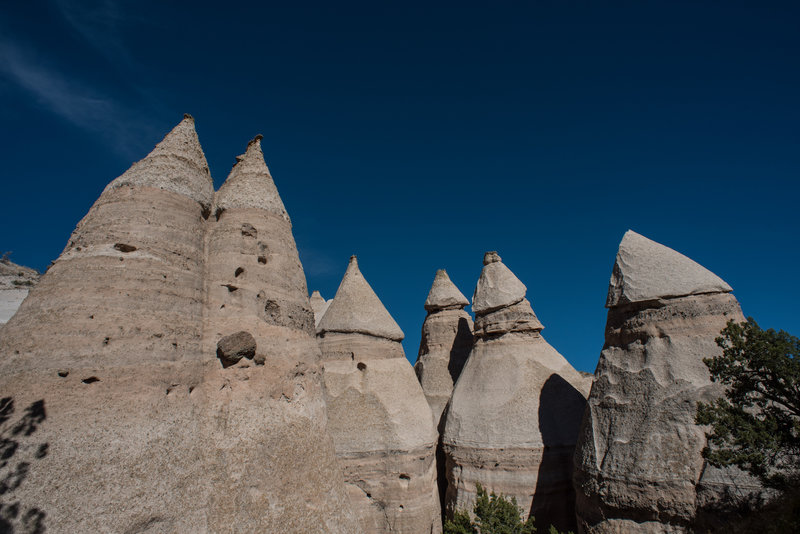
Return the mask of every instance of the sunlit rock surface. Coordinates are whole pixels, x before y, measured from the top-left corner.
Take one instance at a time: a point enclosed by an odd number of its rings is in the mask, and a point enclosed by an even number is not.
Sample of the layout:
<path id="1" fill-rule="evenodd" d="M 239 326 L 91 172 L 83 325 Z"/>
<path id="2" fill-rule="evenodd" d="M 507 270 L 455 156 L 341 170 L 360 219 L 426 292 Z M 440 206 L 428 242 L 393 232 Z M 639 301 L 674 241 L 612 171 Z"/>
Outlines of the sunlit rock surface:
<path id="1" fill-rule="evenodd" d="M 753 480 L 733 470 L 718 470 L 705 465 L 700 453 L 707 442 L 703 430 L 694 424 L 697 401 L 710 401 L 721 394 L 720 384 L 712 384 L 702 359 L 720 353 L 714 340 L 729 320 L 743 321 L 742 312 L 728 285 L 711 272 L 678 253 L 629 230 L 621 242 L 609 287 L 606 333 L 575 456 L 575 482 L 579 531 L 592 534 L 626 532 L 659 533 L 685 532 L 716 525 L 717 509 L 737 505 L 758 487 Z"/>
<path id="2" fill-rule="evenodd" d="M 446 506 L 449 514 L 455 509 L 472 509 L 476 496 L 476 482 L 490 490 L 515 498 L 527 515 L 534 514 L 539 526 L 547 529 L 551 523 L 562 529 L 573 527 L 574 520 L 574 496 L 571 485 L 572 457 L 590 380 L 576 371 L 540 334 L 543 328 L 525 296 L 526 287 L 503 263 L 495 252 L 485 254 L 484 267 L 473 298 L 475 344 L 456 384 L 446 418 L 442 441 L 447 460 L 447 483 Z"/>
<path id="3" fill-rule="evenodd" d="M 305 282 L 286 215 L 255 144 L 233 171 L 215 206 L 211 177 L 191 119 L 188 115 L 148 156 L 110 184 L 75 229 L 65 249 L 0 333 L 0 430 L 5 448 L 1 468 L 3 529 L 36 532 L 356 532 L 361 530 L 352 512 L 326 423 L 312 313 L 308 304 Z M 246 329 L 253 336 L 239 335 L 232 346 L 240 360 L 226 368 L 216 354 L 219 340 Z M 259 241 L 267 244 L 266 263 L 260 261 Z"/>
<path id="4" fill-rule="evenodd" d="M 412 368 L 405 357 L 401 343 L 403 333 L 362 275 L 354 255 L 351 259 L 338 290 L 318 326 L 317 333 L 324 360 L 324 384 L 330 431 L 333 435 L 338 458 L 343 467 L 352 503 L 367 533 L 439 533 L 442 529 L 439 499 L 436 479 L 435 448 L 437 440 L 430 409 Z"/>

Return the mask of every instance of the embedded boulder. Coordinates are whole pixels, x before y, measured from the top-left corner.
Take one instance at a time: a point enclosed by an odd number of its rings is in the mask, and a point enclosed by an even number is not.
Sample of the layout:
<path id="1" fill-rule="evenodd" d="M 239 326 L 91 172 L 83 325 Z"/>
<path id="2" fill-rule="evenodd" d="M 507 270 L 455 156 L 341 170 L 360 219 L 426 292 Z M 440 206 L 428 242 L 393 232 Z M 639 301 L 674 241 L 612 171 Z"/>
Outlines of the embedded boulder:
<path id="1" fill-rule="evenodd" d="M 217 355 L 225 367 L 238 363 L 242 358 L 253 359 L 256 353 L 257 344 L 255 339 L 249 332 L 241 331 L 224 337 L 217 343 Z"/>

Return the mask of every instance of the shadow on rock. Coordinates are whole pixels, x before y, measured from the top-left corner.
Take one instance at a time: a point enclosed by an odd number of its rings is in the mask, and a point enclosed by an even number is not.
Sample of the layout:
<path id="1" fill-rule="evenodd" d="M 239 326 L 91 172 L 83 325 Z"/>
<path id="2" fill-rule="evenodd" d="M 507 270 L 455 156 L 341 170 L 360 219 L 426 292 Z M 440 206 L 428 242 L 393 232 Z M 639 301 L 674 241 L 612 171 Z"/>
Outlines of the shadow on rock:
<path id="1" fill-rule="evenodd" d="M 473 343 L 473 334 L 467 319 L 461 317 L 458 322 L 457 330 L 450 353 L 448 366 L 448 370 L 454 384 L 458 379 L 471 351 Z"/>
<path id="2" fill-rule="evenodd" d="M 0 534 L 39 534 L 45 532 L 45 512 L 35 507 L 26 506 L 14 497 L 14 493 L 23 483 L 27 477 L 31 466 L 31 462 L 40 460 L 47 456 L 49 445 L 45 443 L 36 443 L 31 437 L 46 418 L 44 399 L 31 403 L 16 422 L 11 422 L 15 412 L 14 399 L 10 397 L 0 398 Z"/>
<path id="3" fill-rule="evenodd" d="M 545 382 L 540 394 L 539 411 L 539 427 L 544 445 L 544 450 L 538 473 L 537 484 L 530 512 L 535 517 L 537 528 L 544 531 L 552 524 L 561 531 L 576 530 L 574 506 L 576 497 L 571 482 L 573 467 L 573 454 L 586 402 L 580 392 L 559 375 L 554 373 Z"/>

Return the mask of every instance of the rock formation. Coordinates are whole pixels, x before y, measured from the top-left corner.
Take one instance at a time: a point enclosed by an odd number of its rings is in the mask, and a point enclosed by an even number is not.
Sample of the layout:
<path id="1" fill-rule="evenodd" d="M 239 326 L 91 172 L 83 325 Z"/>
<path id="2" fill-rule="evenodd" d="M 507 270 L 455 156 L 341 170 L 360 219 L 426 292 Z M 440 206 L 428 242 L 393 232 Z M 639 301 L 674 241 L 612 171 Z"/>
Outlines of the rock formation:
<path id="1" fill-rule="evenodd" d="M 640 532 L 645 533 L 686 532 L 712 520 L 722 494 L 732 504 L 755 488 L 753 481 L 734 471 L 714 469 L 704 465 L 701 452 L 707 442 L 703 430 L 694 424 L 697 400 L 708 401 L 721 394 L 720 384 L 712 384 L 702 359 L 720 352 L 714 341 L 729 320 L 744 319 L 729 284 L 688 258 L 629 230 L 622 239 L 609 285 L 605 341 L 585 413 L 575 457 L 578 527 L 584 533 Z"/>
<path id="2" fill-rule="evenodd" d="M 65 249 L 0 333 L 0 430 L 4 449 L 0 477 L 5 482 L 1 518 L 31 531 L 76 532 L 356 532 L 360 528 L 351 511 L 330 437 L 327 433 L 312 315 L 289 221 L 262 159 L 258 143 L 252 143 L 215 200 L 211 177 L 191 119 L 188 115 L 151 153 L 110 184 L 73 233 Z M 227 366 L 216 356 L 219 347 Z"/>
<path id="3" fill-rule="evenodd" d="M 331 301 L 326 301 L 321 295 L 320 291 L 314 290 L 309 300 L 310 304 L 313 310 L 315 319 L 315 326 L 318 325 L 330 304 Z"/>
<path id="4" fill-rule="evenodd" d="M 447 460 L 447 485 L 446 506 L 449 514 L 455 509 L 472 509 L 478 482 L 488 489 L 515 498 L 524 511 L 534 515 L 541 529 L 553 524 L 564 530 L 574 522 L 573 497 L 571 485 L 572 457 L 590 380 L 580 375 L 539 333 L 543 328 L 525 297 L 527 288 L 502 262 L 497 253 L 489 252 L 484 256 L 484 266 L 473 297 L 472 306 L 476 316 L 474 328 L 475 344 L 454 390 L 447 414 L 442 441 Z"/>
<path id="5" fill-rule="evenodd" d="M 319 353 L 314 338 L 314 314 L 308 301 L 305 277 L 291 230 L 291 222 L 264 160 L 260 142 L 260 135 L 250 142 L 244 155 L 239 156 L 227 179 L 215 196 L 215 211 L 208 224 L 206 274 L 207 289 L 205 342 L 207 352 L 215 352 L 220 338 L 241 331 L 249 332 L 255 339 L 257 346 L 255 362 L 288 358 L 295 364 L 299 353 L 307 364 L 314 364 Z"/>
<path id="6" fill-rule="evenodd" d="M 472 346 L 472 318 L 463 308 L 470 304 L 467 299 L 450 280 L 445 270 L 438 270 L 424 306 L 428 314 L 423 324 L 418 359 L 415 365 L 415 370 L 432 412 L 434 424 L 438 430 L 443 412 L 452 395 L 453 387 L 466 361 Z"/>
<path id="7" fill-rule="evenodd" d="M 434 457 L 437 438 L 429 407 L 411 366 L 405 357 L 401 343 L 403 333 L 362 275 L 353 255 L 335 296 L 317 327 L 318 339 L 324 359 L 324 382 L 330 432 L 334 438 L 337 456 L 344 469 L 352 504 L 367 533 L 438 533 L 442 529 Z"/>
<path id="8" fill-rule="evenodd" d="M 15 264 L 6 259 L 0 259 L 0 326 L 7 322 L 15 313 L 31 289 L 39 280 L 40 274 L 35 270 Z"/>

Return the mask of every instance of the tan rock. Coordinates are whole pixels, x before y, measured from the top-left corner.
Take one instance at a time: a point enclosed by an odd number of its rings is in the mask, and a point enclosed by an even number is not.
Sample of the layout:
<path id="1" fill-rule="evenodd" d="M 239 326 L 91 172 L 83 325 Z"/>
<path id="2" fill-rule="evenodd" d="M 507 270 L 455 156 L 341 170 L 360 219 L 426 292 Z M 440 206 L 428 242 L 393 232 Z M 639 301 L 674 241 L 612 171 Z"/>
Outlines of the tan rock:
<path id="1" fill-rule="evenodd" d="M 476 287 L 473 297 L 472 308 L 475 314 L 480 314 L 506 307 L 521 301 L 525 296 L 527 289 L 523 283 L 503 264 L 499 255 L 495 252 L 487 252 L 484 257 L 484 268 L 481 273 L 480 282 Z"/>
<path id="2" fill-rule="evenodd" d="M 425 303 L 428 314 L 423 324 L 418 358 L 414 368 L 433 415 L 434 426 L 438 429 L 443 412 L 452 395 L 453 387 L 466 361 L 472 346 L 472 330 L 473 322 L 471 317 L 463 308 L 470 303 L 449 278 L 445 270 L 439 269 Z"/>
<path id="3" fill-rule="evenodd" d="M 321 319 L 324 314 L 329 306 L 331 301 L 326 301 L 321 295 L 319 291 L 315 290 L 309 298 L 309 302 L 313 310 L 315 319 L 315 326 L 318 326 Z"/>
<path id="4" fill-rule="evenodd" d="M 714 526 L 725 506 L 735 506 L 755 488 L 754 481 L 728 469 L 724 473 L 705 465 L 700 453 L 707 442 L 703 430 L 694 424 L 697 401 L 710 401 L 721 394 L 720 384 L 712 384 L 702 359 L 720 352 L 714 341 L 728 320 L 743 320 L 742 313 L 727 284 L 683 255 L 628 231 L 623 238 L 609 286 L 608 311 L 605 342 L 586 409 L 575 457 L 576 508 L 580 532 L 593 533 L 629 532 L 655 533 L 704 531 Z"/>
<path id="5" fill-rule="evenodd" d="M 352 256 L 344 277 L 335 297 L 318 325 L 317 334 L 323 334 L 327 332 L 348 332 L 365 334 L 401 342 L 405 335 L 364 279 L 358 268 L 356 257 Z"/>
<path id="6" fill-rule="evenodd" d="M 204 335 L 204 309 L 207 303 L 206 238 L 213 189 L 191 119 L 184 119 L 148 157 L 108 186 L 73 234 L 67 247 L 0 334 L 0 435 L 14 444 L 0 469 L 0 480 L 9 481 L 2 503 L 18 510 L 9 528 L 54 532 L 359 532 L 324 423 L 326 419 L 311 316 L 298 320 L 280 307 L 268 325 L 276 339 L 253 327 L 253 337 L 267 343 L 260 366 L 246 358 L 225 369 L 216 356 L 216 333 L 236 320 L 205 323 L 212 333 Z M 261 283 L 269 299 L 307 304 L 303 272 L 289 245 L 273 248 L 269 268 L 282 272 L 248 279 L 247 289 Z M 242 224 L 251 220 L 259 231 L 278 234 L 260 238 L 294 245 L 287 223 L 268 227 L 269 219 L 257 218 L 258 207 L 231 205 L 214 225 L 208 252 L 214 256 L 220 235 L 228 227 L 242 237 Z M 241 323 L 251 327 L 252 302 L 237 302 Z M 237 278 L 215 257 L 211 275 Z M 268 284 L 284 275 L 286 284 Z M 234 253 L 248 258 L 249 248 Z M 203 337 L 215 341 L 203 349 Z"/>
<path id="7" fill-rule="evenodd" d="M 620 304 L 689 295 L 732 292 L 732 288 L 716 275 L 680 253 L 628 230 L 623 237 L 618 252 L 610 283 L 607 302 L 609 308 Z"/>
<path id="8" fill-rule="evenodd" d="M 436 274 L 424 306 L 426 311 L 430 312 L 453 308 L 458 308 L 462 309 L 470 304 L 468 299 L 464 296 L 452 282 L 444 269 L 439 269 Z"/>
<path id="9" fill-rule="evenodd" d="M 525 298 L 524 286 L 500 261 L 496 253 L 488 253 L 473 301 L 473 310 L 479 304 L 475 322 L 475 344 L 456 384 L 447 414 L 442 441 L 447 461 L 447 492 L 445 501 L 448 513 L 456 509 L 472 509 L 476 495 L 476 482 L 490 490 L 515 498 L 527 515 L 533 513 L 540 528 L 555 524 L 560 530 L 572 527 L 574 495 L 571 488 L 572 456 L 589 384 L 540 334 L 542 327 Z"/>
<path id="10" fill-rule="evenodd" d="M 238 158 L 227 179 L 215 196 L 215 214 L 208 221 L 207 235 L 205 341 L 206 352 L 214 355 L 219 339 L 239 331 L 249 332 L 256 340 L 257 350 L 256 360 L 289 358 L 292 362 L 299 357 L 309 365 L 315 365 L 319 354 L 314 338 L 314 315 L 308 300 L 306 281 L 292 233 L 290 219 L 284 208 L 273 179 L 265 163 L 260 143 L 261 135 L 249 143 L 245 154 Z"/>
<path id="11" fill-rule="evenodd" d="M 4 324 L 12 317 L 28 294 L 31 288 L 35 286 L 41 275 L 33 269 L 18 265 L 6 259 L 0 259 L 0 327 Z"/>
<path id="12" fill-rule="evenodd" d="M 352 257 L 336 295 L 318 327 L 318 340 L 323 353 L 325 394 L 330 431 L 333 435 L 338 458 L 343 467 L 352 503 L 367 533 L 439 533 L 442 529 L 434 456 L 437 437 L 427 402 L 399 341 L 403 334 L 359 271 L 356 258 Z"/>
<path id="13" fill-rule="evenodd" d="M 184 118 L 150 154 L 108 185 L 84 218 L 78 224 L 64 250 L 4 329 L 0 349 L 11 366 L 40 368 L 102 365 L 107 366 L 141 365 L 146 362 L 201 360 L 201 347 L 204 292 L 204 238 L 205 220 L 213 194 L 213 184 L 191 118 Z"/>

